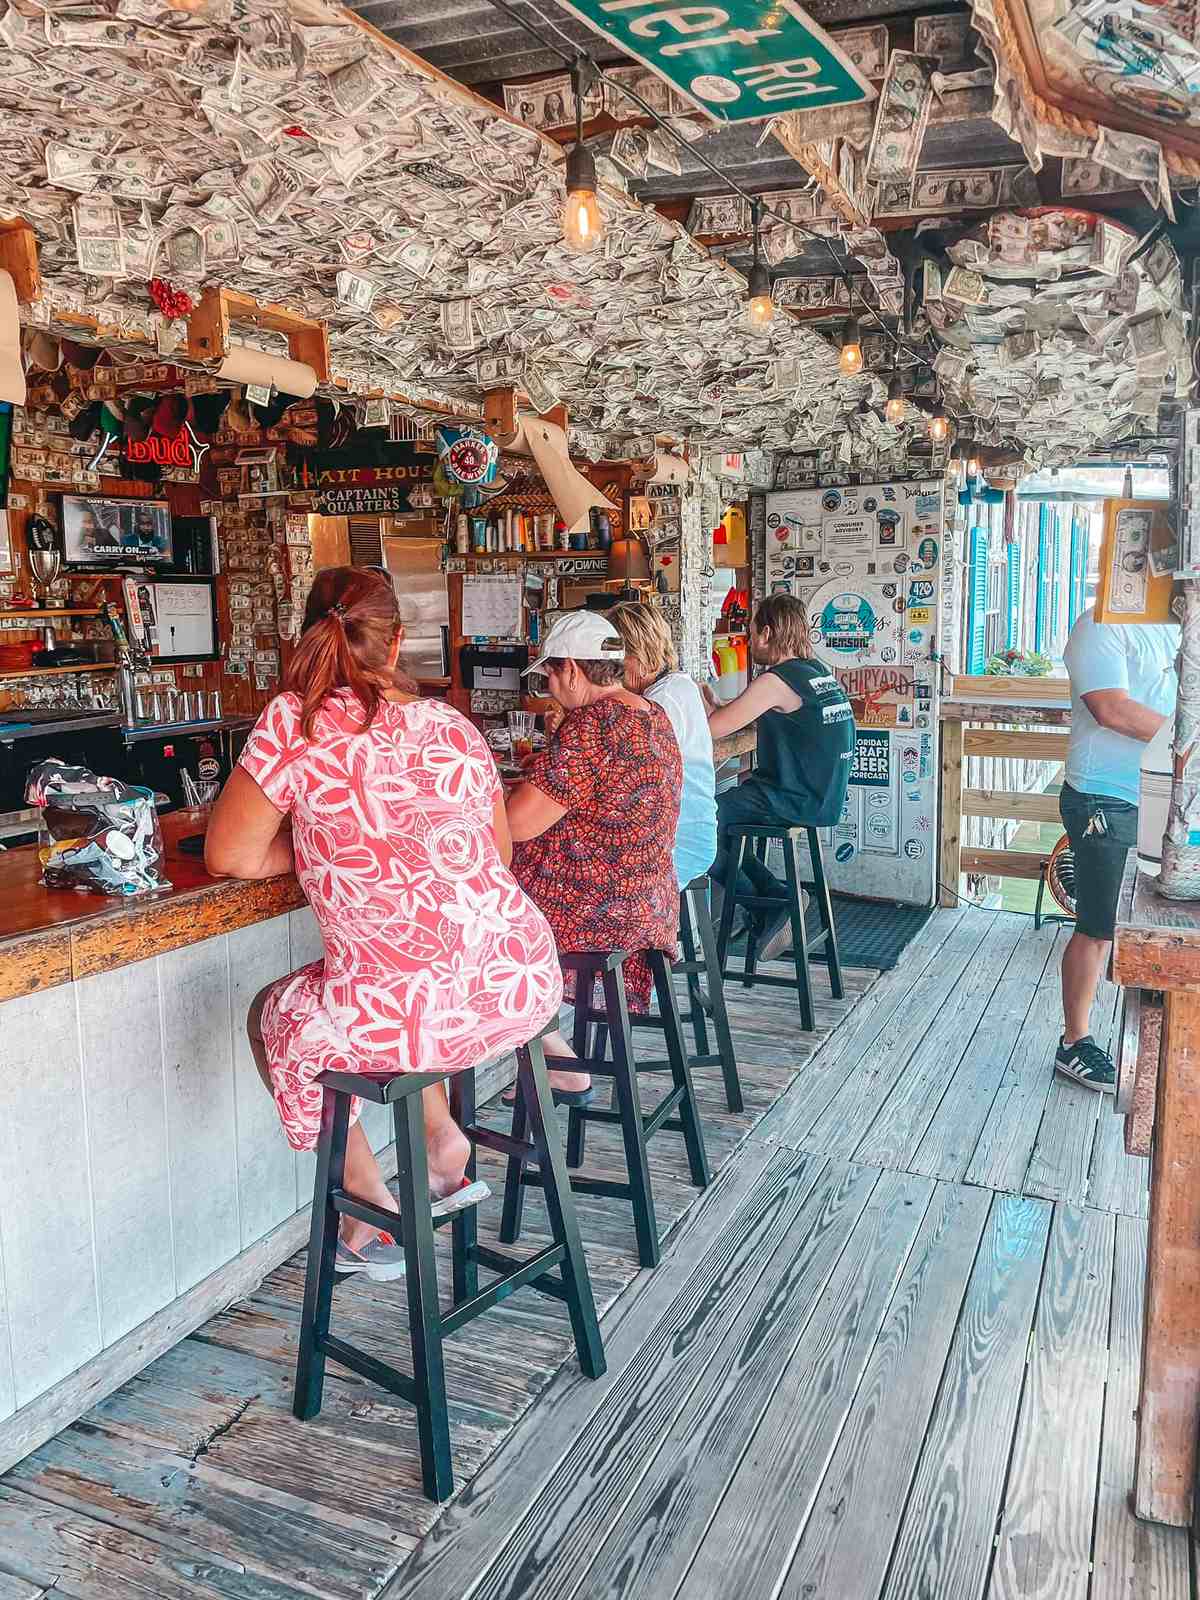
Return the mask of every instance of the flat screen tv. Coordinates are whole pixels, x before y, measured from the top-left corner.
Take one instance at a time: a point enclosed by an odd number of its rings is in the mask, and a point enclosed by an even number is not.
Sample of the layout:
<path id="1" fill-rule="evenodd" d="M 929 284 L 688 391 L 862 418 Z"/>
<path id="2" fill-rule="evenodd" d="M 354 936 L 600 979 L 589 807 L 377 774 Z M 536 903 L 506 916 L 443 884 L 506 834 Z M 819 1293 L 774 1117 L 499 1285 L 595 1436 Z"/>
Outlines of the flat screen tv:
<path id="1" fill-rule="evenodd" d="M 170 509 L 166 500 L 124 499 L 63 495 L 61 509 L 62 547 L 64 565 L 70 568 L 100 569 L 139 566 L 169 567 L 174 559 Z"/>

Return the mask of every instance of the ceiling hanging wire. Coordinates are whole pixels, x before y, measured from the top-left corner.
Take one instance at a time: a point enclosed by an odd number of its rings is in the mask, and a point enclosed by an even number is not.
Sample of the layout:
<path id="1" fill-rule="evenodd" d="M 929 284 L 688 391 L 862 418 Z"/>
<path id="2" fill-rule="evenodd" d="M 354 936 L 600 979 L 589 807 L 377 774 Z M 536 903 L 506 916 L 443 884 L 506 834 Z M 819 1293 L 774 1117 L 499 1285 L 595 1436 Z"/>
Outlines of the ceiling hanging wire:
<path id="1" fill-rule="evenodd" d="M 852 275 L 826 235 L 773 211 L 743 187 L 700 151 L 634 90 L 622 82 L 609 78 L 598 64 L 563 33 L 552 20 L 538 12 L 539 22 L 556 30 L 567 43 L 565 48 L 549 38 L 505 0 L 490 0 L 490 4 L 573 69 L 583 66 L 599 80 L 633 102 L 641 112 L 724 185 L 754 208 L 757 203 L 760 217 L 765 216 L 790 227 L 824 247 L 830 258 L 835 274 L 845 285 L 852 314 L 856 311 L 855 298 L 860 302 L 861 313 L 877 327 L 899 352 L 906 354 L 915 365 L 928 365 L 928 358 L 905 343 L 855 287 Z"/>

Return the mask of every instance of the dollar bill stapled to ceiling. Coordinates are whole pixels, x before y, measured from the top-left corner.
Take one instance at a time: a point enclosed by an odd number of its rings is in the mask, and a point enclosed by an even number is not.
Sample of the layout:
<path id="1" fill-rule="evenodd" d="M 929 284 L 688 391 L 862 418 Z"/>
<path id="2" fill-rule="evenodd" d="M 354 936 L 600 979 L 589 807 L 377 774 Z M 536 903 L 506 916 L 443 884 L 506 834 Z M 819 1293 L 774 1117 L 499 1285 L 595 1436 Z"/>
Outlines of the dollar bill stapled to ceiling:
<path id="1" fill-rule="evenodd" d="M 971 421 L 977 442 L 1022 445 L 1032 461 L 1054 463 L 1078 459 L 1097 447 L 1156 433 L 1160 400 L 1186 396 L 1192 379 L 1189 337 L 1182 302 L 1180 260 L 1166 237 L 1147 240 L 1109 218 L 1077 209 L 1045 209 L 1035 212 L 999 212 L 943 249 L 931 248 L 923 264 L 923 306 L 941 347 L 933 363 L 949 408 Z"/>
<path id="2" fill-rule="evenodd" d="M 1139 187 L 1149 201 L 1174 218 L 1171 181 L 1193 183 L 1200 179 L 1200 47 L 1196 42 L 1197 12 L 1195 1 L 1151 7 L 1129 0 L 1030 0 L 973 0 L 973 22 L 996 65 L 993 119 L 1022 146 L 1034 172 L 1048 155 L 1073 164 L 1067 176 L 1078 192 L 1103 192 L 1101 180 L 1089 179 L 1088 167 L 1104 171 Z"/>

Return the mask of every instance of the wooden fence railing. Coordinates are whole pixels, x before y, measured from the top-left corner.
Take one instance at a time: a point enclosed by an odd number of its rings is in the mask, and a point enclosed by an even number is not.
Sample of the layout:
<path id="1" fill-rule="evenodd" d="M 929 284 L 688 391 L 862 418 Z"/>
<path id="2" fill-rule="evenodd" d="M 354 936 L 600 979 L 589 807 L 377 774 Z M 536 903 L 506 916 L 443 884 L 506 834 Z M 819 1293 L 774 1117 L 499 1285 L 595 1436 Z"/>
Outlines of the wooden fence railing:
<path id="1" fill-rule="evenodd" d="M 953 907 L 962 873 L 1038 879 L 1045 856 L 1042 852 L 986 849 L 963 845 L 963 817 L 984 817 L 1039 823 L 1059 822 L 1057 796 L 967 785 L 967 761 L 972 757 L 1004 758 L 1056 763 L 1066 759 L 1068 732 L 1047 730 L 1045 723 L 1069 723 L 1069 705 L 1051 704 L 1047 696 L 1039 696 L 1033 705 L 992 698 L 986 701 L 962 695 L 944 701 L 941 712 L 941 824 L 939 904 Z M 1040 727 L 996 727 L 999 721 L 1042 723 Z M 984 721 L 992 726 L 971 726 Z"/>

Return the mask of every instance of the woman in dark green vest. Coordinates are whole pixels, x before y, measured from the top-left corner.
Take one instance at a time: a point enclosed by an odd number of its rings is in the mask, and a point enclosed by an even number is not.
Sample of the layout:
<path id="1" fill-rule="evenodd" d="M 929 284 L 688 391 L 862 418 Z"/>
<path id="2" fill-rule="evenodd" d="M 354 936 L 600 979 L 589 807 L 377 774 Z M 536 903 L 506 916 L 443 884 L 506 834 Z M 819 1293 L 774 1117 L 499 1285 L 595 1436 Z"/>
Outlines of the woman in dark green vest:
<path id="1" fill-rule="evenodd" d="M 741 784 L 718 795 L 718 855 L 709 875 L 724 887 L 728 869 L 728 830 L 732 825 L 831 826 L 841 819 L 855 746 L 855 729 L 850 702 L 832 671 L 813 657 L 807 617 L 803 603 L 791 595 L 775 594 L 757 605 L 750 629 L 750 656 L 762 670 L 740 696 L 725 706 L 710 701 L 710 729 L 715 740 L 755 723 L 757 727 L 756 771 Z M 788 927 L 785 884 L 748 852 L 738 884 L 740 891 L 780 899 L 780 913 L 756 913 L 760 935 L 769 941 L 777 926 Z"/>

